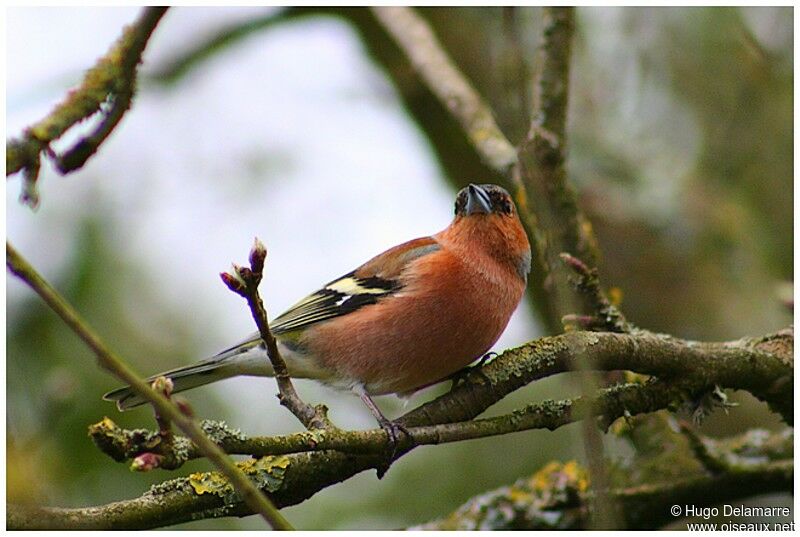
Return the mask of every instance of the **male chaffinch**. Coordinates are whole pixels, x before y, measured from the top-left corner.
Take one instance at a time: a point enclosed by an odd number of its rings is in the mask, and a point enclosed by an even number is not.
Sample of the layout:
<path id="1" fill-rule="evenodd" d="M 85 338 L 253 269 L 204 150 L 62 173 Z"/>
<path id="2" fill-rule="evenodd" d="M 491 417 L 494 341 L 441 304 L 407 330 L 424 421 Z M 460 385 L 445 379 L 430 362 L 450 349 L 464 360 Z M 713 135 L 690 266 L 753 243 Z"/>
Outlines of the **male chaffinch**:
<path id="1" fill-rule="evenodd" d="M 432 236 L 416 239 L 391 248 L 347 274 L 327 284 L 272 321 L 271 328 L 291 377 L 312 379 L 357 392 L 383 427 L 388 423 L 371 399 L 369 395 L 408 394 L 446 379 L 488 351 L 503 332 L 524 291 L 531 262 L 530 245 L 509 193 L 498 185 L 469 185 L 457 194 L 454 220 L 446 229 Z M 238 375 L 275 376 L 263 342 L 257 332 L 240 343 L 204 361 L 155 375 L 150 380 L 162 375 L 172 379 L 174 393 Z M 127 386 L 104 395 L 105 400 L 114 400 L 122 411 L 146 402 Z"/>

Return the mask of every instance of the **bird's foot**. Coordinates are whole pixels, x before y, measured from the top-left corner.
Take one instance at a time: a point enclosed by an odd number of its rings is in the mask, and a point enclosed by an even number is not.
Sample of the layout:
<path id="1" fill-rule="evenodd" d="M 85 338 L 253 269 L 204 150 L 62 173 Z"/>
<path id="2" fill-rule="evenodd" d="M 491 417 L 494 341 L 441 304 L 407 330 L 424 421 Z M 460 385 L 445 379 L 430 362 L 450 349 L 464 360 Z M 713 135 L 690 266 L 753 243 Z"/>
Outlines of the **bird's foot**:
<path id="1" fill-rule="evenodd" d="M 469 365 L 457 371 L 448 378 L 452 382 L 451 389 L 465 383 L 472 374 L 476 374 L 482 377 L 485 381 L 489 382 L 488 378 L 482 370 L 483 366 L 498 354 L 494 352 L 489 352 L 483 356 L 473 365 Z"/>
<path id="2" fill-rule="evenodd" d="M 380 426 L 387 434 L 387 449 L 388 455 L 383 464 L 377 468 L 377 477 L 381 479 L 398 456 L 403 435 L 409 444 L 408 447 L 412 446 L 414 442 L 413 437 L 406 427 L 394 421 L 386 419 L 379 419 L 378 422 Z"/>

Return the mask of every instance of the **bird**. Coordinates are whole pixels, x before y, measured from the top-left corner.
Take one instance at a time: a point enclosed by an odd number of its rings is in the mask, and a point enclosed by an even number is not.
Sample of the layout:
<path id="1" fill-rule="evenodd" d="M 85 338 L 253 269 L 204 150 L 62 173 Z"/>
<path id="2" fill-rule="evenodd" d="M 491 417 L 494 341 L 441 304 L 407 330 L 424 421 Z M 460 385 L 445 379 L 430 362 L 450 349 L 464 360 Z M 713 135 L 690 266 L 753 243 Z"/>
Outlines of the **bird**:
<path id="1" fill-rule="evenodd" d="M 470 184 L 458 192 L 455 202 L 455 216 L 448 227 L 434 235 L 411 240 L 389 249 L 304 298 L 269 323 L 291 378 L 313 379 L 336 388 L 355 391 L 382 427 L 392 426 L 370 396 L 393 394 L 405 396 L 450 378 L 489 351 L 502 334 L 524 293 L 531 264 L 530 244 L 510 193 L 495 184 Z M 175 393 L 239 375 L 274 377 L 274 370 L 259 332 L 208 359 L 149 377 L 149 383 L 161 376 L 171 379 Z M 146 400 L 126 386 L 103 395 L 106 400 L 115 401 L 120 411 L 144 404 Z"/>

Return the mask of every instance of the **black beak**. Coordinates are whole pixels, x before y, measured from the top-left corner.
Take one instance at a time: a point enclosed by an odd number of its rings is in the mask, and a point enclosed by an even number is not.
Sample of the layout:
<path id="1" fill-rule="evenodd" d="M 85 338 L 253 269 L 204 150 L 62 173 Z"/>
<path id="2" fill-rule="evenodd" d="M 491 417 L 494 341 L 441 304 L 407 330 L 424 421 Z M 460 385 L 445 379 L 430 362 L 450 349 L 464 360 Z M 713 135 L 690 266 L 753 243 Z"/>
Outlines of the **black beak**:
<path id="1" fill-rule="evenodd" d="M 482 214 L 487 214 L 491 212 L 491 202 L 489 196 L 485 190 L 475 184 L 471 184 L 468 186 L 467 199 L 465 209 L 465 215 Z"/>

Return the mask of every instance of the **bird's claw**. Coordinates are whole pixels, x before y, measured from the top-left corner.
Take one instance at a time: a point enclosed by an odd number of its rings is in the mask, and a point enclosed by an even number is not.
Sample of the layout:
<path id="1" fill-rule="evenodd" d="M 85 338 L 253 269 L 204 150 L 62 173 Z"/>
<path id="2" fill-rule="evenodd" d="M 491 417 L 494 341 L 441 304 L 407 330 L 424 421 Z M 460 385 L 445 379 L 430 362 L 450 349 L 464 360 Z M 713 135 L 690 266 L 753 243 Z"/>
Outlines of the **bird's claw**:
<path id="1" fill-rule="evenodd" d="M 387 434 L 387 446 L 388 456 L 385 463 L 377 468 L 377 475 L 380 480 L 385 474 L 398 455 L 399 448 L 401 444 L 401 434 L 405 436 L 413 446 L 413 437 L 406 427 L 394 421 L 384 419 L 379 421 L 379 425 Z"/>
<path id="2" fill-rule="evenodd" d="M 493 358 L 497 356 L 497 353 L 493 352 L 489 352 L 481 357 L 477 363 L 473 365 L 469 365 L 457 371 L 448 378 L 452 383 L 451 389 L 466 382 L 470 375 L 474 373 L 480 375 L 483 379 L 487 381 L 489 380 L 483 372 L 482 370 L 483 366 Z"/>

